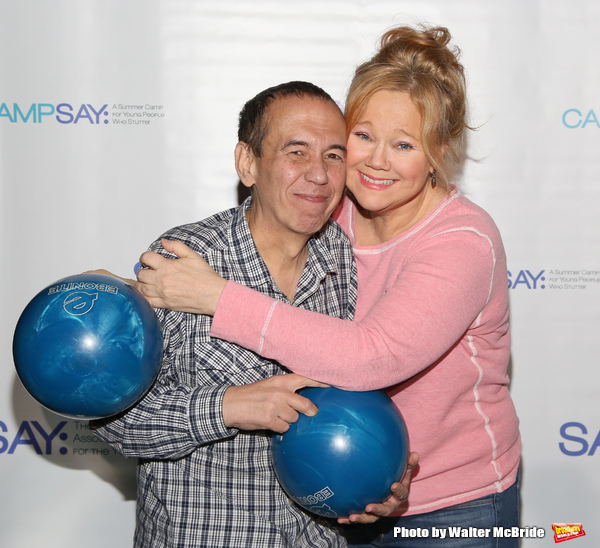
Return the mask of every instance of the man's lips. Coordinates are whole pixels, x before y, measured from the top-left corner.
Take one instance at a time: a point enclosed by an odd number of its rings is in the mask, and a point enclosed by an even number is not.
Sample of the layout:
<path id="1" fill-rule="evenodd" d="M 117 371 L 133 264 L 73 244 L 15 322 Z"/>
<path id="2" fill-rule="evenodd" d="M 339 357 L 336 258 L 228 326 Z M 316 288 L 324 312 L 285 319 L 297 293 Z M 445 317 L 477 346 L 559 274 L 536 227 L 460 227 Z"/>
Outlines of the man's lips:
<path id="1" fill-rule="evenodd" d="M 296 194 L 297 197 L 301 199 L 312 203 L 319 204 L 327 202 L 330 198 L 329 196 L 321 195 L 300 194 Z"/>

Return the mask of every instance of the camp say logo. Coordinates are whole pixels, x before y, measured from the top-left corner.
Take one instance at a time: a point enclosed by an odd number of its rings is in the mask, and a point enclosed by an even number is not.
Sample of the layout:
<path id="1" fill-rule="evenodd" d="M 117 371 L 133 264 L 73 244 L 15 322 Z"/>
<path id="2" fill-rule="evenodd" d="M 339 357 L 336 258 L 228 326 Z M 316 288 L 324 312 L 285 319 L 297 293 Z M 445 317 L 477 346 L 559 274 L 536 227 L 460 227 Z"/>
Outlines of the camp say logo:
<path id="1" fill-rule="evenodd" d="M 544 283 L 546 280 L 544 274 L 546 270 L 536 271 L 525 270 L 513 271 L 508 270 L 508 285 L 509 289 L 516 289 L 520 287 L 524 289 L 545 289 Z"/>
<path id="2" fill-rule="evenodd" d="M 514 290 L 518 289 L 525 290 L 541 290 L 539 289 L 580 291 L 600 287 L 600 269 L 561 269 L 553 268 L 548 270 L 520 269 L 522 270 L 508 270 L 508 288 Z"/>
<path id="3" fill-rule="evenodd" d="M 565 110 L 562 116 L 562 122 L 565 127 L 569 129 L 584 129 L 589 127 L 599 129 L 600 127 L 600 122 L 597 115 L 593 109 L 587 110 L 583 109 L 572 108 Z"/>
<path id="4" fill-rule="evenodd" d="M 165 117 L 163 105 L 146 103 L 134 104 L 111 103 L 97 104 L 90 103 L 74 104 L 64 102 L 56 104 L 50 103 L 35 103 L 25 104 L 1 102 L 0 107 L 0 123 L 21 124 L 33 124 L 56 123 L 67 125 L 90 125 L 94 126 L 110 124 L 123 125 L 148 125 L 153 121 Z"/>
<path id="5" fill-rule="evenodd" d="M 0 420 L 0 454 L 5 453 L 12 455 L 20 448 L 25 446 L 32 448 L 38 455 L 51 455 L 57 451 L 62 455 L 66 455 L 69 450 L 56 441 L 66 442 L 69 436 L 64 430 L 67 423 L 66 421 L 61 421 L 53 428 L 47 429 L 36 420 L 26 420 L 21 422 L 15 434 L 10 433 L 5 423 Z"/>
<path id="6" fill-rule="evenodd" d="M 17 456 L 24 451 L 33 451 L 39 455 L 62 458 L 74 458 L 94 456 L 108 457 L 118 455 L 117 451 L 109 446 L 96 435 L 91 428 L 88 421 L 70 420 L 65 420 L 46 426 L 37 420 L 24 420 L 19 423 L 14 430 L 8 427 L 6 422 L 0 421 L 0 455 Z"/>
<path id="7" fill-rule="evenodd" d="M 49 103 L 33 103 L 26 106 L 15 103 L 12 104 L 0 103 L 0 121 L 4 119 L 14 124 L 23 123 L 41 124 L 48 120 L 56 121 L 61 124 L 72 124 L 85 123 L 95 125 L 109 123 L 108 116 L 108 104 L 94 106 L 90 103 L 78 105 L 72 105 L 68 103 L 60 103 L 56 105 Z"/>
<path id="8" fill-rule="evenodd" d="M 561 425 L 559 433 L 563 441 L 559 442 L 559 448 L 562 453 L 568 456 L 578 457 L 581 456 L 593 456 L 600 445 L 600 430 L 596 433 L 595 428 L 591 431 L 583 424 L 579 422 L 568 422 Z"/>

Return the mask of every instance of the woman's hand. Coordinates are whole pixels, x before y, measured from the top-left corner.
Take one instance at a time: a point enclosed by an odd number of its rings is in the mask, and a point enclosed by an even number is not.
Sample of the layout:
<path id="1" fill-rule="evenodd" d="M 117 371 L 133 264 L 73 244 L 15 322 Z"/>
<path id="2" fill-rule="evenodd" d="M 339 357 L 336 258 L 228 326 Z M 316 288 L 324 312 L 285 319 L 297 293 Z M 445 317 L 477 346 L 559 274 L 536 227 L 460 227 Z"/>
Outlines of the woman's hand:
<path id="1" fill-rule="evenodd" d="M 384 502 L 377 504 L 368 504 L 363 514 L 354 514 L 346 518 L 341 518 L 337 520 L 340 524 L 360 523 L 364 524 L 373 523 L 381 517 L 386 517 L 393 513 L 408 497 L 411 478 L 413 472 L 418 465 L 419 457 L 416 452 L 411 452 L 408 457 L 407 468 L 404 476 L 401 482 L 394 483 L 391 487 L 391 494 Z"/>
<path id="2" fill-rule="evenodd" d="M 214 315 L 218 301 L 227 281 L 219 276 L 202 257 L 182 242 L 163 239 L 161 242 L 165 250 L 177 256 L 177 259 L 168 259 L 154 252 L 147 251 L 139 257 L 143 267 L 138 271 L 136 288 L 145 296 L 153 307 L 198 314 Z"/>

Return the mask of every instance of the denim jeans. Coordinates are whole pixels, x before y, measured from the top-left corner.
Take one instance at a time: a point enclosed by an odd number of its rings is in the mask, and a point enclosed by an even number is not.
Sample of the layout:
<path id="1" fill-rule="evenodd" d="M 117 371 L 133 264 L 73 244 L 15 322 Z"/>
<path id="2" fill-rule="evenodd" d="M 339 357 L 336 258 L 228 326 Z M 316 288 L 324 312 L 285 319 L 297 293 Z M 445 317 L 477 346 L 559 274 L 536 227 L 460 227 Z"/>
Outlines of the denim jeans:
<path id="1" fill-rule="evenodd" d="M 428 513 L 406 516 L 383 518 L 370 525 L 353 525 L 343 528 L 350 547 L 434 548 L 519 548 L 519 538 L 495 534 L 494 527 L 509 529 L 520 526 L 519 478 L 516 483 L 504 492 L 490 495 L 465 503 Z"/>

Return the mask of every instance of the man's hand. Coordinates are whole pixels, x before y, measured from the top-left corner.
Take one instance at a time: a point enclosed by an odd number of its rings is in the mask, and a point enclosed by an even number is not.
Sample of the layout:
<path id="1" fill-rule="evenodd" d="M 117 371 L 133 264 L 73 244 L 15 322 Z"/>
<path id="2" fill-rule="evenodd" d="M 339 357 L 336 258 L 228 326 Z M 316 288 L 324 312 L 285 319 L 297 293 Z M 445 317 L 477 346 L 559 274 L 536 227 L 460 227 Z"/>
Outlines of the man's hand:
<path id="1" fill-rule="evenodd" d="M 393 513 L 408 497 L 411 478 L 413 472 L 418 465 L 419 455 L 415 452 L 409 453 L 406 472 L 401 482 L 394 483 L 391 487 L 391 494 L 386 500 L 379 504 L 368 504 L 363 514 L 354 514 L 346 518 L 341 518 L 337 521 L 342 524 L 357 523 L 365 524 L 374 522 L 381 517 L 386 517 Z"/>
<path id="2" fill-rule="evenodd" d="M 198 314 L 214 314 L 218 301 L 227 281 L 220 277 L 200 255 L 192 250 L 182 242 L 163 239 L 161 242 L 165 250 L 177 256 L 176 260 L 166 258 L 154 252 L 147 251 L 139 258 L 144 267 L 138 271 L 136 288 L 145 296 L 153 307 Z"/>
<path id="3" fill-rule="evenodd" d="M 223 417 L 226 426 L 243 430 L 253 430 L 266 429 L 281 433 L 287 432 L 290 424 L 297 421 L 300 413 L 313 417 L 319 410 L 308 398 L 295 394 L 298 389 L 305 387 L 325 387 L 328 386 L 296 374 L 284 374 L 271 377 L 248 385 L 232 386 L 226 390 L 223 401 Z"/>

